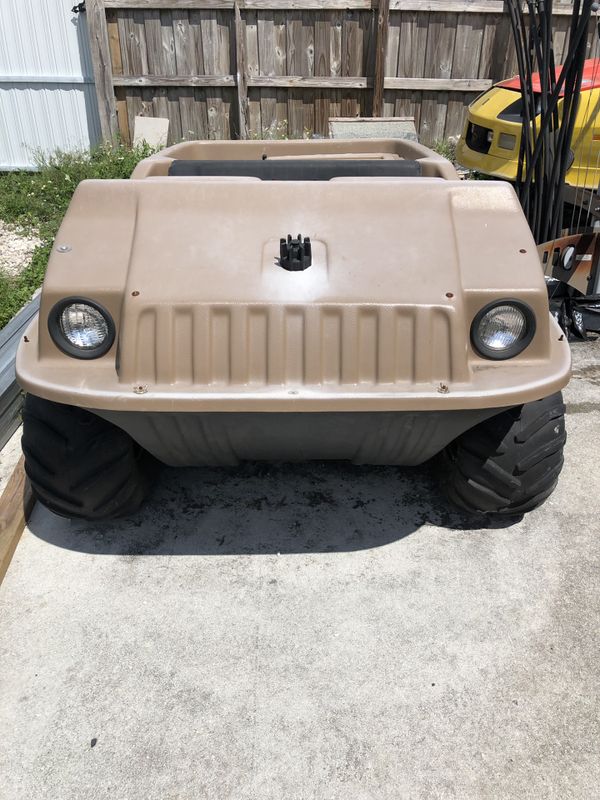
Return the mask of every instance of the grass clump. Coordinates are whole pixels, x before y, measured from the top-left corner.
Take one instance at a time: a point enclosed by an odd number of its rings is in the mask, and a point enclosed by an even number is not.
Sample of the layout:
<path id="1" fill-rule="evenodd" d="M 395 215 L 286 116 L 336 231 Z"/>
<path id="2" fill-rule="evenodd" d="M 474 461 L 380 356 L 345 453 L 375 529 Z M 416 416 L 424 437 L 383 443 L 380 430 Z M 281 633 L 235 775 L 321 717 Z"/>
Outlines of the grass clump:
<path id="1" fill-rule="evenodd" d="M 443 140 L 437 140 L 434 144 L 432 149 L 438 154 L 445 158 L 455 165 L 456 161 L 456 149 L 458 137 L 450 137 Z"/>
<path id="2" fill-rule="evenodd" d="M 52 242 L 45 242 L 34 250 L 30 264 L 17 276 L 13 277 L 0 271 L 0 329 L 4 327 L 10 320 L 30 299 L 43 280 L 52 245 Z"/>
<path id="3" fill-rule="evenodd" d="M 37 236 L 43 242 L 34 252 L 30 264 L 17 276 L 10 276 L 0 270 L 0 328 L 4 327 L 11 318 L 29 299 L 42 282 L 53 241 L 77 185 L 84 179 L 101 179 L 128 178 L 139 161 L 153 153 L 152 148 L 145 144 L 134 147 L 117 144 L 105 144 L 90 151 L 65 153 L 58 152 L 50 156 L 37 158 L 38 171 L 0 173 L 0 219 L 18 226 L 24 233 Z"/>
<path id="4" fill-rule="evenodd" d="M 462 169 L 456 158 L 456 150 L 459 136 L 452 136 L 442 140 L 437 140 L 434 144 L 432 148 L 436 153 L 449 160 L 462 174 L 463 179 L 470 180 L 495 180 L 497 179 L 486 175 L 475 170 L 468 170 Z"/>

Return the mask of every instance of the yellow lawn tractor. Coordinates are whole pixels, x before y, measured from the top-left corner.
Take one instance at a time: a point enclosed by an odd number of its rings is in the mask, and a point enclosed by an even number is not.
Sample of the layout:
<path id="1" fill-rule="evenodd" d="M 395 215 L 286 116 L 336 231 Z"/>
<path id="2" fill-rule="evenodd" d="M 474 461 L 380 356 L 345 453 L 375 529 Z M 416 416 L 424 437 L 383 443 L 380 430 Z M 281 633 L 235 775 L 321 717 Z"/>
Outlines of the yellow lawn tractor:
<path id="1" fill-rule="evenodd" d="M 497 84 L 470 103 L 464 129 L 457 146 L 456 159 L 464 167 L 511 181 L 516 181 L 523 120 L 523 103 L 520 80 L 517 76 Z M 566 174 L 566 183 L 572 187 L 596 190 L 600 182 L 600 59 L 590 59 L 585 61 L 579 104 L 576 116 L 571 148 L 572 159 Z M 540 79 L 537 73 L 532 76 L 534 93 L 541 93 Z M 561 113 L 563 103 L 559 102 L 558 113 Z M 557 67 L 555 72 L 560 73 L 561 67 Z"/>

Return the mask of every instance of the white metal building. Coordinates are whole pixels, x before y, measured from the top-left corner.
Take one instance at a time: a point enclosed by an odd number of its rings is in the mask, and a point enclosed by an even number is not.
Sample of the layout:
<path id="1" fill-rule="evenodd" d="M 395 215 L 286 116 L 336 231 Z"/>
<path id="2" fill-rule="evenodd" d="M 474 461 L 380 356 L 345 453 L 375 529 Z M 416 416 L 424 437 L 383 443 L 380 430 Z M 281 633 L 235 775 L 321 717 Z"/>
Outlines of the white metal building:
<path id="1" fill-rule="evenodd" d="M 85 13 L 77 14 L 70 11 L 75 0 L 0 0 L 0 169 L 33 168 L 36 151 L 48 152 L 86 148 L 101 139 L 92 67 L 90 60 Z"/>

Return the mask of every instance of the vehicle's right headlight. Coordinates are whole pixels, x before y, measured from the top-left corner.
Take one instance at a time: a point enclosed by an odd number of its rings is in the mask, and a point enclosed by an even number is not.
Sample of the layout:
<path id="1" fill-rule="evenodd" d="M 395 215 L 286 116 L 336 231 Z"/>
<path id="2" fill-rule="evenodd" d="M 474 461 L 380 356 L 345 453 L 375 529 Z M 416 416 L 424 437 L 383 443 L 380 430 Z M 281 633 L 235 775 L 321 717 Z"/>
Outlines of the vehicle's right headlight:
<path id="1" fill-rule="evenodd" d="M 492 302 L 481 309 L 475 317 L 471 326 L 471 339 L 474 349 L 482 356 L 491 359 L 502 360 L 514 357 L 524 350 L 534 337 L 536 325 L 534 313 L 528 305 L 520 301 L 509 299 Z"/>
<path id="2" fill-rule="evenodd" d="M 61 301 L 54 306 L 49 315 L 48 326 L 51 337 L 57 346 L 64 352 L 77 358 L 88 359 L 98 358 L 106 353 L 113 344 L 115 336 L 115 328 L 114 323 L 108 311 L 96 302 L 85 298 L 70 297 Z"/>

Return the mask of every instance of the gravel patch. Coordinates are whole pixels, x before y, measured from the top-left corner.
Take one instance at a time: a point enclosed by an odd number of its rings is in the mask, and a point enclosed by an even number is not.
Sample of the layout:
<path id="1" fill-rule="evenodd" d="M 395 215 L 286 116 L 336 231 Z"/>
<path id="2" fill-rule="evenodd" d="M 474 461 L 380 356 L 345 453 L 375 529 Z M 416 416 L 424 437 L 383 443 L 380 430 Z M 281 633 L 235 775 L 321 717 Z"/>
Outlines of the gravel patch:
<path id="1" fill-rule="evenodd" d="M 42 244 L 41 240 L 34 236 L 29 236 L 25 235 L 16 227 L 0 220 L 0 270 L 11 276 L 16 276 L 28 265 L 30 261 L 35 248 Z"/>

